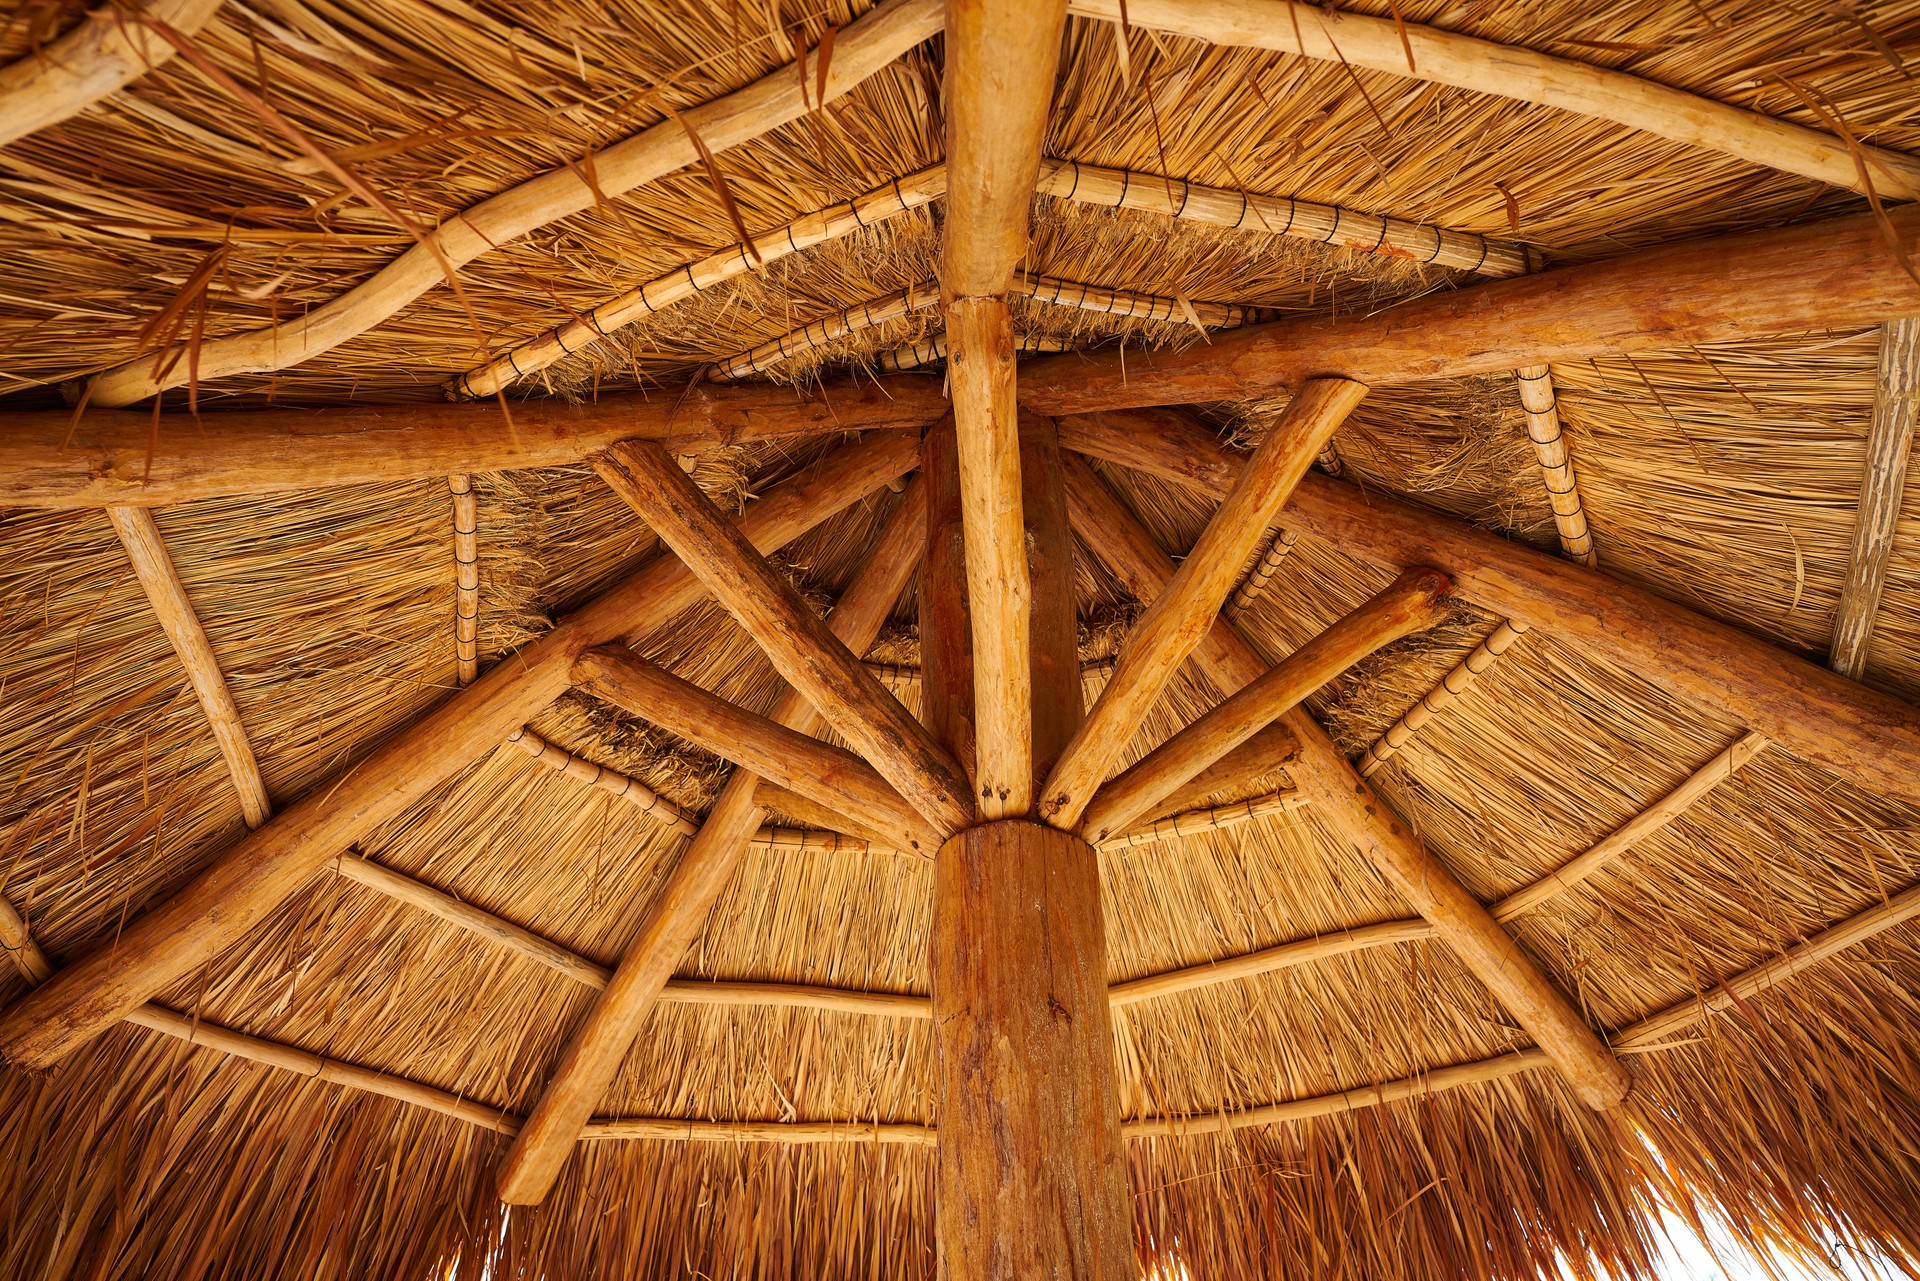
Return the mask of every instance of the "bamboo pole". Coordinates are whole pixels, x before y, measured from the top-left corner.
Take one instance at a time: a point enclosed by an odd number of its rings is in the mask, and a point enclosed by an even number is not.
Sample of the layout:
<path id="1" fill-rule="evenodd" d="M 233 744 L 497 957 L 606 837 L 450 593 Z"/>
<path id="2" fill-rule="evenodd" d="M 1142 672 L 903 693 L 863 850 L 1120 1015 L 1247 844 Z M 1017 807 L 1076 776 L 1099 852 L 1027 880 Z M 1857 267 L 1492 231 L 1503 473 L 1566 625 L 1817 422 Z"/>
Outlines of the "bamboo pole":
<path id="1" fill-rule="evenodd" d="M 469 684 L 477 677 L 477 639 L 479 604 L 477 525 L 477 506 L 469 475 L 457 473 L 447 477 L 452 496 L 456 574 L 456 601 L 455 616 L 457 678 L 462 686 Z"/>
<path id="2" fill-rule="evenodd" d="M 1223 830 L 1254 820 L 1278 814 L 1296 812 L 1307 805 L 1295 788 L 1283 787 L 1265 794 L 1221 805 L 1185 809 L 1140 823 L 1102 841 L 1096 848 L 1103 852 Z"/>
<path id="3" fill-rule="evenodd" d="M 1303 702 L 1311 693 L 1362 658 L 1395 641 L 1436 624 L 1447 615 L 1449 582 L 1435 570 L 1413 570 L 1179 731 L 1125 771 L 1102 786 L 1088 807 L 1080 829 L 1084 838 L 1096 844 L 1124 830 L 1204 769 Z"/>
<path id="4" fill-rule="evenodd" d="M 1920 317 L 1891 321 L 1883 328 L 1879 364 L 1879 378 L 1848 570 L 1838 604 L 1829 666 L 1835 671 L 1856 681 L 1864 674 L 1883 587 L 1905 495 L 1905 484 L 1916 424 L 1920 417 Z"/>
<path id="5" fill-rule="evenodd" d="M 1138 210 L 1238 230 L 1256 230 L 1283 237 L 1307 239 L 1361 252 L 1386 253 L 1424 263 L 1489 276 L 1519 276 L 1539 266 L 1536 254 L 1524 246 L 1475 234 L 1370 214 L 1342 207 L 1199 185 L 1165 175 L 1100 167 L 1067 160 L 1043 161 L 1038 193 L 1092 206 Z"/>
<path id="6" fill-rule="evenodd" d="M 106 510 L 148 601 L 188 677 L 225 762 L 245 822 L 250 829 L 259 829 L 271 816 L 271 805 L 255 754 L 209 640 L 199 620 L 151 513 L 143 507 L 108 507 Z"/>
<path id="7" fill-rule="evenodd" d="M 1598 563 L 1574 469 L 1565 442 L 1549 365 L 1526 365 L 1514 371 L 1529 436 L 1534 445 L 1562 547 L 1566 555 L 1591 567 Z"/>
<path id="8" fill-rule="evenodd" d="M 138 9 L 129 9 L 110 2 L 85 14 L 79 23 L 59 39 L 0 68 L 0 147 L 82 112 L 173 58 L 178 50 L 153 29 L 161 23 L 185 38 L 195 35 L 223 8 L 223 0 L 149 0 Z"/>
<path id="9" fill-rule="evenodd" d="M 1245 581 L 1236 588 L 1229 602 L 1228 609 L 1235 614 L 1250 609 L 1256 600 L 1265 593 L 1272 579 L 1297 544 L 1298 536 L 1287 530 L 1280 530 L 1275 532 L 1266 550 Z"/>
<path id="10" fill-rule="evenodd" d="M 1866 190 L 1862 170 L 1880 192 L 1901 200 L 1920 197 L 1920 161 L 1899 152 L 1863 145 L 1618 71 L 1418 24 L 1272 0 L 1072 0 L 1077 15 L 1178 33 L 1215 44 L 1269 49 L 1562 109 L 1857 192 Z"/>
<path id="11" fill-rule="evenodd" d="M 52 964 L 46 954 L 32 938 L 25 921 L 11 901 L 0 895 L 0 948 L 4 948 L 10 961 L 30 985 L 36 985 L 46 980 L 53 972 Z"/>
<path id="12" fill-rule="evenodd" d="M 453 380 L 449 386 L 454 395 L 481 399 L 568 356 L 595 345 L 615 331 L 791 254 L 879 225 L 945 195 L 946 169 L 942 163 L 881 185 L 859 196 L 804 215 L 779 228 L 752 238 L 752 249 L 736 245 L 676 268 L 601 304 L 579 317 L 522 343 Z"/>
<path id="13" fill-rule="evenodd" d="M 1459 596 L 1641 674 L 1686 703 L 1705 707 L 1768 738 L 1787 751 L 1891 796 L 1920 802 L 1920 708 L 1859 685 L 1754 636 L 1605 574 L 1400 501 L 1321 476 L 1307 475 L 1285 511 L 1286 525 L 1394 572 L 1415 564 L 1432 564 L 1453 577 Z M 1065 446 L 1160 475 L 1219 497 L 1229 490 L 1241 458 L 1182 413 L 1160 410 L 1150 414 L 1092 415 L 1059 421 Z"/>
<path id="14" fill-rule="evenodd" d="M 744 378 L 844 337 L 934 306 L 940 300 L 939 282 L 927 281 L 878 297 L 807 324 L 714 364 L 706 376 L 713 382 L 726 382 Z"/>
<path id="15" fill-rule="evenodd" d="M 1889 210 L 1885 225 L 1871 214 L 1710 238 L 1441 293 L 1373 312 L 1338 318 L 1310 317 L 1242 327 L 1178 352 L 1130 350 L 1074 353 L 1027 362 L 1021 374 L 1021 402 L 1036 412 L 1057 416 L 1134 407 L 1245 399 L 1297 387 L 1310 378 L 1336 375 L 1377 386 L 1500 371 L 1644 349 L 1658 349 L 1894 319 L 1920 310 L 1920 288 L 1907 274 L 1902 261 L 1920 258 L 1920 207 Z"/>
<path id="16" fill-rule="evenodd" d="M 1085 284 L 1048 276 L 1033 275 L 1017 272 L 1009 293 L 1054 306 L 1140 319 L 1179 322 L 1189 321 L 1188 311 L 1203 329 L 1236 327 L 1249 322 L 1250 309 L 1236 304 L 1190 299 L 1183 304 L 1181 298 Z"/>
<path id="17" fill-rule="evenodd" d="M 611 392 L 577 405 L 558 400 L 460 404 L 425 404 L 227 411 L 202 417 L 97 409 L 0 415 L 0 505 L 81 508 L 122 505 L 150 506 L 224 495 L 278 492 L 573 464 L 623 439 L 666 439 L 679 452 L 780 437 L 892 428 L 920 429 L 948 411 L 938 378 L 828 379 L 810 388 L 695 385 L 671 396 Z"/>
<path id="18" fill-rule="evenodd" d="M 1136 727 L 1178 669 L 1205 637 L 1240 570 L 1320 449 L 1367 392 L 1365 386 L 1338 378 L 1307 382 L 1253 457 L 1259 461 L 1246 469 L 1167 589 L 1155 595 L 1123 645 L 1113 676 L 1042 790 L 1040 814 L 1051 825 L 1075 831 L 1094 793 Z"/>
<path id="19" fill-rule="evenodd" d="M 201 342 L 192 361 L 180 346 L 127 362 L 94 378 L 89 395 L 93 404 L 112 408 L 132 404 L 195 377 L 202 383 L 237 374 L 285 369 L 321 354 L 381 323 L 446 279 L 446 273 L 546 225 L 596 206 L 701 159 L 694 136 L 713 154 L 761 136 L 838 98 L 941 29 L 940 0 L 888 0 L 838 31 L 830 55 L 819 49 L 739 90 L 694 107 L 593 154 L 589 164 L 567 164 L 523 182 L 443 221 L 423 239 L 358 287 L 293 319 L 271 327 Z"/>
<path id="20" fill-rule="evenodd" d="M 1444 712 L 1467 694 L 1482 675 L 1494 665 L 1530 628 L 1524 623 L 1505 618 L 1457 665 L 1451 669 L 1402 716 L 1366 749 L 1356 766 L 1361 776 L 1369 778 L 1410 741 L 1435 716 Z"/>
<path id="21" fill-rule="evenodd" d="M 1298 743 L 1298 753 L 1287 765 L 1294 782 L 1333 836 L 1358 848 L 1550 1056 L 1558 1070 L 1588 1106 L 1604 1111 L 1622 1101 L 1631 1085 L 1624 1069 L 1567 1001 L 1492 916 L 1428 851 L 1403 819 L 1361 779 L 1313 718 L 1297 707 L 1283 721 Z M 1130 512 L 1104 487 L 1083 486 L 1071 494 L 1076 524 L 1087 544 L 1139 598 L 1150 601 L 1174 590 L 1184 566 L 1178 570 Z M 1224 690 L 1235 690 L 1264 673 L 1261 657 L 1217 614 L 1206 623 L 1217 646 L 1199 651 L 1210 678 Z M 1244 563 L 1245 551 L 1233 563 Z"/>
<path id="22" fill-rule="evenodd" d="M 127 923 L 109 940 L 0 1013 L 0 1053 L 16 1065 L 44 1069 L 168 984 L 209 961 L 279 906 L 341 851 L 403 812 L 469 763 L 478 759 L 566 689 L 574 656 L 594 645 L 622 637 L 643 637 L 663 619 L 701 598 L 700 584 L 679 562 L 663 556 L 640 569 L 519 653 L 514 663 L 498 665 L 341 774 L 326 781 L 212 862 L 174 894 Z M 841 449 L 764 495 L 741 515 L 741 532 L 767 550 L 783 545 L 914 466 L 914 443 L 883 432 Z"/>
<path id="23" fill-rule="evenodd" d="M 879 772 L 855 754 L 739 708 L 699 686 L 667 672 L 619 646 L 608 646 L 587 651 L 573 664 L 572 681 L 578 688 L 702 747 L 825 808 L 845 813 L 863 828 L 883 833 L 898 848 L 926 853 L 936 849 L 945 834 L 930 826 L 891 788 Z M 702 831 L 715 820 L 712 812 L 701 825 Z M 742 838 L 758 827 L 758 817 Z"/>
<path id="24" fill-rule="evenodd" d="M 872 358 L 874 367 L 882 372 L 905 372 L 946 359 L 947 353 L 947 336 L 943 331 L 924 339 L 884 352 L 876 353 Z M 1019 352 L 1058 352 L 1072 349 L 1068 340 L 1024 334 L 1014 336 L 1014 349 Z"/>
<path id="25" fill-rule="evenodd" d="M 661 447 L 650 442 L 627 442 L 599 457 L 594 465 L 606 482 L 633 508 L 747 630 L 780 673 L 943 837 L 972 820 L 971 786 L 952 759 L 877 681 L 751 544 L 742 538 Z"/>
<path id="26" fill-rule="evenodd" d="M 736 870 L 750 837 L 765 814 L 756 801 L 757 775 L 737 769 L 662 889 L 656 895 L 618 967 L 573 1036 L 521 1134 L 496 1175 L 497 1194 L 507 1203 L 528 1204 L 543 1201 L 570 1149 L 629 1050 L 647 1014 L 704 925 L 715 901 Z M 860 571 L 834 611 L 829 633 L 841 644 L 866 649 L 872 644 L 919 559 L 924 526 L 923 485 L 913 484 L 886 525 Z M 797 687 L 787 689 L 774 708 L 772 722 L 802 738 L 819 727 L 822 717 Z"/>

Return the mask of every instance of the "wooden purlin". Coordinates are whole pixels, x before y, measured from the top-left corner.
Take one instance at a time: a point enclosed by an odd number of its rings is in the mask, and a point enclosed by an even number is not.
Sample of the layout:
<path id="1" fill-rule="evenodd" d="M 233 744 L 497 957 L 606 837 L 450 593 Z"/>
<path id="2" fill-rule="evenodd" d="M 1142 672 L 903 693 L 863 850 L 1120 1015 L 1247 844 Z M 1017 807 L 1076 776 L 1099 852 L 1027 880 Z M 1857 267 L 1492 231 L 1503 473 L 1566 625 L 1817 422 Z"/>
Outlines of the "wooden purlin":
<path id="1" fill-rule="evenodd" d="M 1920 412 L 1920 317 L 1892 320 L 1883 327 L 1879 364 L 1879 376 L 1848 568 L 1837 607 L 1829 665 L 1840 674 L 1858 680 L 1864 674 L 1885 579 L 1905 495 L 1908 465 Z"/>

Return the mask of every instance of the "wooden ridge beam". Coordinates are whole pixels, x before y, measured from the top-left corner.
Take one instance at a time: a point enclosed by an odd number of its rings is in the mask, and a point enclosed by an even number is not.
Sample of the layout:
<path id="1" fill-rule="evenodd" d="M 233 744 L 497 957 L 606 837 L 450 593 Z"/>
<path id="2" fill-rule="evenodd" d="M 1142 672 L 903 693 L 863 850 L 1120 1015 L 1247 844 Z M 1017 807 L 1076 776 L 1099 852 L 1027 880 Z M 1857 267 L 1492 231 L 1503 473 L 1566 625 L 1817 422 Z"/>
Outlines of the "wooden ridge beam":
<path id="1" fill-rule="evenodd" d="M 666 882 L 650 903 L 638 930 L 590 1011 L 575 1031 L 524 1128 L 496 1175 L 496 1189 L 503 1202 L 529 1205 L 544 1200 L 577 1136 L 606 1092 L 654 1003 L 663 996 L 672 974 L 703 929 L 716 899 L 731 879 L 764 815 L 757 798 L 760 773 L 737 768 Z M 921 555 L 926 515 L 922 483 L 910 484 L 829 622 L 830 634 L 846 647 L 869 648 L 883 626 Z M 822 716 L 797 688 L 787 688 L 768 723 L 808 743 Z M 833 789 L 828 771 L 798 766 L 829 789 L 844 793 L 850 801 L 855 789 Z M 797 752 L 778 763 L 791 768 L 803 758 Z"/>
<path id="2" fill-rule="evenodd" d="M 1920 160 L 1676 89 L 1623 72 L 1428 26 L 1274 0 L 1072 0 L 1074 14 L 1176 33 L 1215 44 L 1268 49 L 1562 109 L 1854 191 L 1866 191 L 1863 172 L 1878 191 L 1897 199 L 1920 199 Z"/>
<path id="3" fill-rule="evenodd" d="M 635 441 L 618 445 L 596 459 L 594 467 L 744 627 L 783 677 L 943 838 L 972 820 L 971 785 L 956 763 L 861 663 L 832 630 L 721 513 L 657 443 Z M 792 790 L 806 793 L 789 779 L 775 779 Z"/>
<path id="4" fill-rule="evenodd" d="M 1793 754 L 1888 795 L 1920 803 L 1920 708 L 1855 683 L 1733 626 L 1721 623 L 1638 586 L 1402 501 L 1319 475 L 1307 476 L 1284 512 L 1285 525 L 1395 572 L 1417 564 L 1431 564 L 1451 576 L 1461 597 L 1640 674 L 1683 700 L 1729 717 Z M 1229 491 L 1243 459 L 1185 413 L 1162 411 L 1064 418 L 1059 425 L 1066 447 L 1165 477 L 1220 498 Z"/>
<path id="5" fill-rule="evenodd" d="M 1905 272 L 1901 258 L 1920 259 L 1920 206 L 1890 210 L 1884 227 L 1871 213 L 1704 239 L 1436 294 L 1375 312 L 1338 318 L 1301 318 L 1216 333 L 1210 343 L 1175 352 L 1140 350 L 1081 352 L 1029 361 L 1020 369 L 1021 404 L 1054 416 L 1123 408 L 1246 399 L 1300 387 L 1310 378 L 1340 376 L 1376 386 L 1499 371 L 1619 353 L 1861 324 L 1920 313 L 1920 286 Z"/>
<path id="6" fill-rule="evenodd" d="M 76 115 L 175 57 L 178 50 L 154 28 L 161 23 L 182 37 L 193 36 L 223 8 L 223 0 L 150 0 L 136 9 L 108 3 L 86 13 L 70 31 L 45 47 L 31 51 L 0 69 L 0 147 Z"/>
<path id="7" fill-rule="evenodd" d="M 1284 718 L 1300 749 L 1287 768 L 1298 788 L 1335 836 L 1359 849 L 1546 1052 L 1587 1106 L 1604 1110 L 1620 1104 L 1631 1085 L 1624 1069 L 1568 1002 L 1484 907 L 1431 855 L 1405 822 L 1358 776 L 1317 722 L 1297 706 Z M 1171 589 L 1180 572 L 1165 552 L 1156 548 L 1140 523 L 1104 485 L 1083 484 L 1069 493 L 1077 527 L 1088 546 L 1104 559 L 1128 588 L 1146 600 Z M 1231 657 L 1206 668 L 1215 684 L 1231 692 L 1264 673 L 1266 664 L 1216 612 L 1210 628 Z M 1244 563 L 1244 552 L 1229 572 Z"/>
<path id="8" fill-rule="evenodd" d="M 576 405 L 556 400 L 455 404 L 354 405 L 312 410 L 281 408 L 161 416 L 124 410 L 42 411 L 0 414 L 0 507 L 86 508 L 119 505 L 151 506 L 222 495 L 269 493 L 572 464 L 624 439 L 669 440 L 677 452 L 786 436 L 888 428 L 920 428 L 948 412 L 938 378 L 903 376 L 875 380 L 828 379 L 813 388 L 696 385 L 676 394 L 610 393 Z"/>
<path id="9" fill-rule="evenodd" d="M 255 754 L 210 642 L 189 598 L 151 512 L 141 507 L 109 507 L 107 513 L 155 615 L 187 675 L 225 762 L 246 826 L 259 829 L 271 816 L 271 806 Z"/>
<path id="10" fill-rule="evenodd" d="M 1336 379 L 1308 382 L 1264 440 L 1174 578 L 1162 590 L 1142 599 L 1150 602 L 1121 647 L 1113 675 L 1042 789 L 1039 813 L 1051 825 L 1075 831 L 1097 789 L 1106 779 L 1108 770 L 1175 673 L 1208 634 L 1239 573 L 1320 450 L 1367 392 L 1362 384 Z"/>
<path id="11" fill-rule="evenodd" d="M 1095 845 L 1126 829 L 1216 761 L 1301 704 L 1314 691 L 1364 657 L 1397 640 L 1435 625 L 1447 615 L 1447 579 L 1434 570 L 1408 570 L 1394 583 L 1180 730 L 1129 768 L 1103 785 L 1088 807 L 1081 829 L 1082 837 Z"/>
<path id="12" fill-rule="evenodd" d="M 1847 575 L 1838 601 L 1829 666 L 1840 674 L 1858 681 L 1864 674 L 1887 569 L 1903 504 L 1916 423 L 1920 418 L 1920 316 L 1891 321 L 1883 328 L 1876 396 Z"/>
<path id="13" fill-rule="evenodd" d="M 609 645 L 587 651 L 572 665 L 574 686 L 701 747 L 824 808 L 842 812 L 863 828 L 882 833 L 899 848 L 930 855 L 944 837 L 906 804 L 878 772 L 855 754 L 740 708 L 697 685 L 672 674 L 622 648 Z M 715 821 L 710 813 L 702 829 Z"/>
<path id="14" fill-rule="evenodd" d="M 558 166 L 441 220 L 434 232 L 359 285 L 294 319 L 273 326 L 200 342 L 191 360 L 182 346 L 144 355 L 102 373 L 91 382 L 91 402 L 108 408 L 130 405 L 194 378 L 202 385 L 237 374 L 287 369 L 368 331 L 445 281 L 447 274 L 543 226 L 592 208 L 701 159 L 701 149 L 717 153 L 765 134 L 825 106 L 941 30 L 941 0 L 887 0 L 839 30 L 831 50 L 801 51 L 799 59 L 746 86 L 697 106 L 593 153 L 585 162 Z"/>
<path id="15" fill-rule="evenodd" d="M 567 688 L 573 660 L 588 648 L 616 639 L 640 637 L 704 595 L 697 579 L 672 557 L 660 557 L 564 620 L 510 663 L 494 668 L 213 860 L 194 878 L 0 1014 L 0 1054 L 17 1065 L 43 1069 L 175 980 L 208 961 L 261 921 L 338 853 L 400 814 L 499 743 Z M 741 515 L 741 531 L 759 547 L 779 547 L 912 468 L 917 460 L 915 441 L 886 432 L 841 449 L 764 495 Z"/>

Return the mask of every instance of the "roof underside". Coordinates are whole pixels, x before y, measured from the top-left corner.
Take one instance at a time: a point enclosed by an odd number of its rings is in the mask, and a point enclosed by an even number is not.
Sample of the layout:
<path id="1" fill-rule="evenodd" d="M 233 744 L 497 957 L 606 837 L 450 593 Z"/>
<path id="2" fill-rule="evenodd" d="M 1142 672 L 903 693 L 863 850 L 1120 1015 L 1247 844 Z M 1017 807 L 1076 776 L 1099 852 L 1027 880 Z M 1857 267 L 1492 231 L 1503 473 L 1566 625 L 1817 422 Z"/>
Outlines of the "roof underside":
<path id="1" fill-rule="evenodd" d="M 506 1218 L 488 1176 L 506 1140 L 457 1121 L 121 1026 L 47 1075 L 0 1075 L 0 1273 L 63 1258 L 98 1277 L 408 1276 L 621 1275 L 933 1276 L 932 1151 L 917 1146 L 603 1142 L 580 1147 L 545 1207 Z M 1139 1244 L 1206 1277 L 1527 1278 L 1554 1264 L 1643 1271 L 1655 1196 L 1692 1197 L 1759 1241 L 1920 1256 L 1920 938 L 1892 929 L 1631 1063 L 1638 1089 L 1626 1114 L 1596 1117 L 1544 1071 L 1310 1122 L 1129 1144 Z M 1124 79 L 1111 24 L 1069 21 L 1048 155 L 1389 215 L 1533 245 L 1561 264 L 1715 231 L 1866 207 L 1856 195 L 1565 112 L 1329 64 L 1135 31 Z M 18 408 L 57 404 L 56 384 L 118 364 L 159 336 L 251 330 L 338 296 L 409 242 L 181 59 L 6 152 L 0 178 L 0 366 Z M 786 64 L 789 27 L 844 25 L 860 7 L 617 0 L 540 5 L 269 1 L 227 7 L 197 38 L 210 55 L 424 225 L 664 118 L 650 92 L 704 102 Z M 0 511 L 0 886 L 56 960 L 88 952 L 246 833 L 224 762 L 110 525 L 98 512 Z M 1554 366 L 1553 378 L 1602 568 L 1824 662 L 1853 533 L 1881 339 L 1868 327 Z M 156 513 L 279 805 L 318 787 L 455 688 L 453 535 L 444 481 L 187 502 Z M 1611 1030 L 1688 999 L 1920 880 L 1920 816 L 1771 747 L 1628 855 L 1512 926 L 1593 1025 Z M 156 999 L 212 1022 L 525 1112 L 593 992 L 346 879 L 325 874 L 228 954 Z M 1483 901 L 1526 887 L 1648 808 L 1744 731 L 1535 628 L 1372 779 Z M 1527 1037 L 1441 944 L 1419 940 L 1128 1005 L 1114 1015 L 1125 1116 L 1211 1115 L 1386 1082 L 1526 1046 Z M 200 387 L 201 407 L 427 400 L 482 359 L 735 240 L 710 174 L 696 165 L 490 253 L 383 325 L 303 365 Z M 1834 10 L 1734 0 L 1464 5 L 1409 0 L 1401 17 L 1586 60 L 1817 126 L 1799 84 L 1881 147 L 1920 153 L 1920 99 L 1885 51 L 1920 64 L 1920 0 Z M 357 850 L 611 965 L 687 837 L 511 748 L 492 754 Z M 601 1111 L 607 1116 L 934 1122 L 928 1022 L 801 1009 L 670 1004 L 655 1009 Z M 1103 855 L 1109 970 L 1115 983 L 1409 915 L 1365 860 L 1297 811 Z M 924 994 L 933 868 L 906 854 L 754 848 L 678 973 Z M 1402 259 L 1037 197 L 1029 272 L 1086 284 L 1295 313 L 1344 314 L 1474 279 Z M 670 399 L 712 362 L 937 273 L 938 203 L 749 273 L 548 368 L 508 394 L 579 397 L 638 386 Z M 1549 501 L 1509 376 L 1381 387 L 1334 440 L 1344 476 L 1557 550 Z M 483 666 L 659 549 L 586 466 L 477 476 Z M 938 39 L 828 108 L 717 158 L 744 226 L 766 230 L 940 160 Z M 1501 621 L 1463 605 L 1444 626 L 1382 650 L 1310 703 L 1349 754 L 1360 753 Z M 538 734 L 700 812 L 727 777 L 724 761 L 574 693 L 532 723 Z M 1286 653 L 1386 585 L 1390 575 L 1306 537 L 1236 620 L 1267 653 Z M 765 711 L 780 686 L 750 637 L 711 603 L 663 620 L 643 653 L 741 705 Z M 1865 681 L 1920 700 L 1920 499 L 1907 500 Z M 776 560 L 822 606 L 844 589 L 897 496 L 885 490 L 790 545 Z M 1188 321 L 1131 319 L 1022 301 L 1021 329 L 1080 347 L 1202 343 Z M 818 440 L 715 450 L 694 476 L 732 508 L 832 447 Z M 1213 506 L 1163 480 L 1097 466 L 1174 554 L 1192 546 Z M 791 382 L 860 367 L 937 326 L 931 308 L 836 341 L 760 375 Z M 1136 607 L 1092 555 L 1080 556 L 1082 658 L 1111 657 Z M 0 38 L 0 62 L 78 18 L 78 7 L 22 3 Z M 1136 757 L 1218 698 L 1190 674 L 1129 748 Z M 911 587 L 870 660 L 917 663 Z M 1223 434 L 1258 439 L 1276 403 L 1201 406 Z"/>

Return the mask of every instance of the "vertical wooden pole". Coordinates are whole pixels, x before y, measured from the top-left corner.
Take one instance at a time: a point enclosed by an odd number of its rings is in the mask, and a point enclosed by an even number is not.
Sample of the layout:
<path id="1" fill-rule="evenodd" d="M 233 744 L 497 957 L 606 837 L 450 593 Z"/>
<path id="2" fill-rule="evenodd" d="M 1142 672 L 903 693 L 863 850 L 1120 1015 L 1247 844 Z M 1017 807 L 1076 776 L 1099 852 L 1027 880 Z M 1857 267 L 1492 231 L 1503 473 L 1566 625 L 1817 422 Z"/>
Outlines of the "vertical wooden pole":
<path id="1" fill-rule="evenodd" d="M 1130 1281 L 1134 1268 L 1106 979 L 1103 913 L 1097 855 L 1079 838 L 1023 817 L 990 822 L 952 836 L 937 854 L 931 969 L 940 1098 L 938 1237 L 946 1281 L 1066 1278 Z M 1085 715 L 1078 666 L 1071 543 L 1058 448 L 1051 420 L 1024 415 L 1020 424 L 1026 566 L 1034 588 L 1029 643 L 1033 686 L 1035 771 L 1043 777 Z M 922 692 L 928 726 L 958 754 L 972 733 L 968 712 L 974 707 L 957 464 L 950 431 L 934 430 L 924 446 L 923 473 L 930 501 L 928 547 L 921 592 Z"/>

